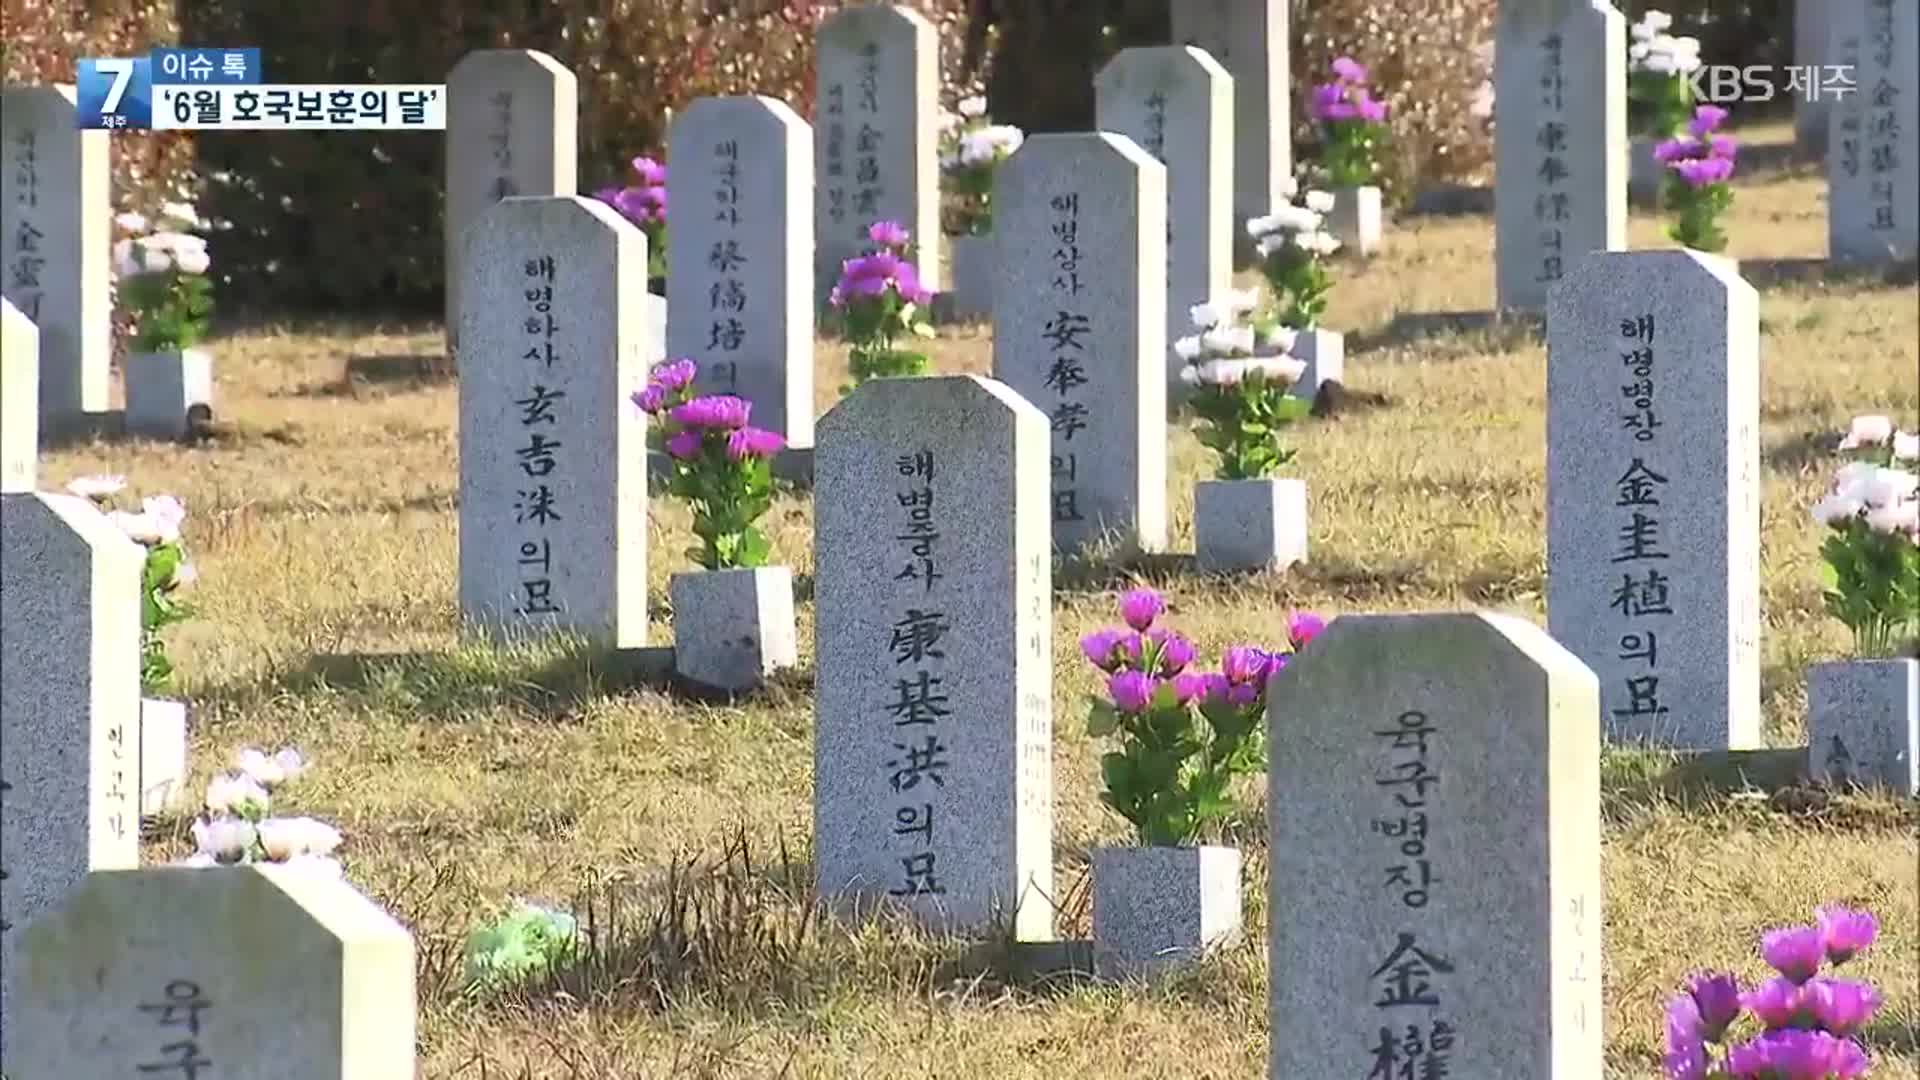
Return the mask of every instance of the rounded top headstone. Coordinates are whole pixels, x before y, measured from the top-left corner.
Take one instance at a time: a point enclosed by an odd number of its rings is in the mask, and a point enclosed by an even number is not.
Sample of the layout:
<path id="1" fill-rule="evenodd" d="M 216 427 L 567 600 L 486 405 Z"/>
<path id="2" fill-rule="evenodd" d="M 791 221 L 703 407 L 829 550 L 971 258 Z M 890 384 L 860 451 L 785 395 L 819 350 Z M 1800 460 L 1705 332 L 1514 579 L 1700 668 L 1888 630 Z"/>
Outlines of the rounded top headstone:
<path id="1" fill-rule="evenodd" d="M 542 51 L 529 49 L 487 49 L 468 52 L 454 66 L 448 76 L 448 84 L 456 84 L 478 77 L 496 81 L 523 75 L 545 75 L 564 83 L 573 83 L 576 77 L 571 70 L 552 56 Z"/>
<path id="2" fill-rule="evenodd" d="M 783 130 L 805 125 L 805 121 L 783 100 L 763 95 L 732 95 L 697 98 L 675 113 L 669 128 L 669 142 L 684 130 L 700 130 L 710 125 L 754 123 L 764 118 Z"/>
<path id="3" fill-rule="evenodd" d="M 844 36 L 863 37 L 890 33 L 899 34 L 903 30 L 909 35 L 924 33 L 930 35 L 935 33 L 934 24 L 917 10 L 891 5 L 860 5 L 843 8 L 822 22 L 816 35 L 823 38 Z"/>
<path id="4" fill-rule="evenodd" d="M 1095 80 L 1096 89 L 1102 92 L 1122 91 L 1136 81 L 1152 85 L 1182 78 L 1219 79 L 1231 80 L 1231 75 L 1221 63 L 1205 50 L 1193 45 L 1135 46 L 1121 50 L 1100 69 Z"/>

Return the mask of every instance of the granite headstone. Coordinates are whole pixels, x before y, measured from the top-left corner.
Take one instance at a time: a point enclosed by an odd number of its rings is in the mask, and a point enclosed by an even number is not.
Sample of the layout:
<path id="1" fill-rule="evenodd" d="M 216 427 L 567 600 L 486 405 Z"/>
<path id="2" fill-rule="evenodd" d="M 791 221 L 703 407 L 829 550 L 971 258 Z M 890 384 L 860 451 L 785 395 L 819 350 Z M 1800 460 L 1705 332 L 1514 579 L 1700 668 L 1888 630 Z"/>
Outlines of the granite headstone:
<path id="1" fill-rule="evenodd" d="M 1828 6 L 1828 44 L 1834 65 L 1851 70 L 1853 92 L 1835 93 L 1828 122 L 1829 257 L 1841 263 L 1883 263 L 1914 259 L 1920 252 L 1920 124 L 1914 119 L 1920 97 L 1920 5 L 1915 0 L 1836 0 Z"/>
<path id="2" fill-rule="evenodd" d="M 1249 264 L 1254 256 L 1244 226 L 1248 219 L 1268 214 L 1283 202 L 1282 186 L 1292 176 L 1288 0 L 1180 0 L 1170 6 L 1172 42 L 1202 48 L 1228 72 L 1233 81 L 1234 211 L 1233 235 L 1239 263 Z"/>
<path id="3" fill-rule="evenodd" d="M 38 389 L 39 367 L 38 332 L 32 321 L 9 300 L 0 297 L 0 494 L 29 492 L 35 489 L 37 474 Z"/>

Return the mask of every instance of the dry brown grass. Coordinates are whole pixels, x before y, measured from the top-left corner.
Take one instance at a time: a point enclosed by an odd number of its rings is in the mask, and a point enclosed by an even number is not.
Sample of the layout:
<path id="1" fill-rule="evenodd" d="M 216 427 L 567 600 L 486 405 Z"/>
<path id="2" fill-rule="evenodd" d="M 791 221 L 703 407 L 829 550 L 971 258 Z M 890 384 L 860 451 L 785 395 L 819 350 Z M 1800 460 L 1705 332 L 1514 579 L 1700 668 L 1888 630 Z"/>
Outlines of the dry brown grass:
<path id="1" fill-rule="evenodd" d="M 734 708 L 600 689 L 582 652 L 560 646 L 502 654 L 455 640 L 455 389 L 447 384 L 343 385 L 348 354 L 434 352 L 438 328 L 343 326 L 247 331 L 216 342 L 222 412 L 238 430 L 212 447 L 92 444 L 48 455 L 43 485 L 101 469 L 127 473 L 139 489 L 178 491 L 192 508 L 203 618 L 178 631 L 178 660 L 197 710 L 193 762 L 203 775 L 241 743 L 300 742 L 320 763 L 290 798 L 345 829 L 349 875 L 416 925 L 423 953 L 422 1050 L 426 1077 L 1258 1076 L 1265 1072 L 1264 843 L 1257 819 L 1236 830 L 1249 856 L 1250 943 L 1179 983 L 1153 991 L 1015 984 L 992 958 L 883 927 L 850 934 L 815 924 L 779 947 L 803 909 L 776 893 L 721 903 L 745 878 L 721 873 L 686 939 L 708 942 L 663 983 L 639 979 L 661 965 L 618 964 L 573 996 L 499 1007 L 467 1004 L 448 991 L 449 947 L 509 895 L 566 899 L 591 880 L 657 883 L 679 855 L 716 851 L 743 829 L 764 862 L 778 835 L 804 844 L 810 818 L 810 698 L 800 678 Z M 1542 619 L 1544 350 L 1525 336 L 1480 334 L 1370 349 L 1350 358 L 1349 383 L 1391 396 L 1394 407 L 1300 428 L 1298 466 L 1313 490 L 1313 564 L 1290 575 L 1210 580 L 1148 567 L 1140 573 L 1170 593 L 1177 620 L 1211 651 L 1230 639 L 1278 637 L 1287 608 L 1342 611 L 1486 606 Z M 1871 1039 L 1883 1077 L 1920 1078 L 1920 914 L 1916 910 L 1916 804 L 1854 797 L 1802 810 L 1646 782 L 1657 761 L 1610 754 L 1605 860 L 1608 1076 L 1655 1077 L 1659 1001 L 1694 964 L 1732 964 L 1752 974 L 1754 935 L 1835 898 L 1870 904 L 1884 919 L 1885 939 L 1863 967 L 1890 997 Z M 1861 410 L 1920 415 L 1914 379 L 1920 320 L 1914 288 L 1811 285 L 1768 291 L 1763 298 L 1764 650 L 1766 731 L 1778 746 L 1801 740 L 1802 666 L 1845 651 L 1844 631 L 1820 614 L 1815 534 L 1805 515 L 1830 466 L 1815 444 Z M 1337 289 L 1329 324 L 1373 335 L 1397 312 L 1485 308 L 1491 292 L 1488 220 L 1400 221 L 1386 253 Z M 1097 803 L 1095 752 L 1077 720 L 1092 681 L 1073 643 L 1109 611 L 1108 582 L 1064 578 L 1055 603 L 1057 849 L 1062 889 L 1081 878 L 1091 846 L 1123 839 L 1121 825 Z M 1754 175 L 1741 185 L 1732 228 L 1737 256 L 1817 255 L 1824 249 L 1823 186 L 1810 169 Z M 650 586 L 660 599 L 689 533 L 686 513 L 655 502 Z M 808 500 L 785 497 L 771 517 L 781 559 L 810 572 Z M 1204 465 L 1184 430 L 1175 435 L 1174 546 L 1191 548 L 1191 483 Z M 986 336 L 944 331 L 936 360 L 942 371 L 986 371 Z M 313 658 L 356 651 L 416 655 L 345 669 Z M 823 345 L 821 408 L 841 381 L 844 356 Z M 168 823 L 148 853 L 158 859 L 181 849 L 183 823 Z M 1635 242 L 1659 243 L 1657 222 L 1635 219 Z M 733 931 L 775 942 L 743 956 Z"/>

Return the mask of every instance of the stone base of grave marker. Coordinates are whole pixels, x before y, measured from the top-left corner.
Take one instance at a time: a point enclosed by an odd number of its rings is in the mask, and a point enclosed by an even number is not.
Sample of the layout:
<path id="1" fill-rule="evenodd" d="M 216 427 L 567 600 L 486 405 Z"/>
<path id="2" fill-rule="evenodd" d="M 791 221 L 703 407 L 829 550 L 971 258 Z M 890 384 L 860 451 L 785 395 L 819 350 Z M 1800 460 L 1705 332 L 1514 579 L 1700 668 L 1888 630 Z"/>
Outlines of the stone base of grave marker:
<path id="1" fill-rule="evenodd" d="M 1108 979 L 1148 978 L 1198 961 L 1210 950 L 1237 941 L 1242 923 L 1240 851 L 1231 847 L 1199 846 L 1191 847 L 1132 847 L 1096 849 L 1093 861 L 1093 930 L 1095 974 Z"/>
<path id="2" fill-rule="evenodd" d="M 774 566 L 748 569 L 706 570 L 672 575 L 670 593 L 674 613 L 675 671 L 683 678 L 718 690 L 745 691 L 762 685 L 769 674 L 798 664 L 792 576 L 788 567 Z"/>
<path id="3" fill-rule="evenodd" d="M 187 747 L 187 703 L 174 700 L 142 698 L 141 702 L 139 787 L 140 793 L 140 813 L 144 816 L 158 816 L 186 805 Z"/>
<path id="4" fill-rule="evenodd" d="M 1341 333 L 1320 328 L 1299 331 L 1290 352 L 1295 358 L 1308 364 L 1306 370 L 1291 391 L 1292 395 L 1311 401 L 1317 394 L 1322 383 L 1333 381 L 1344 382 L 1344 337 Z"/>
<path id="5" fill-rule="evenodd" d="M 1366 186 L 1331 189 L 1335 204 L 1326 219 L 1328 229 L 1340 242 L 1342 251 L 1364 257 L 1372 255 L 1380 246 L 1383 226 L 1382 191 L 1376 186 Z"/>
<path id="6" fill-rule="evenodd" d="M 157 439 L 184 440 L 192 430 L 189 418 L 195 406 L 204 406 L 210 415 L 213 402 L 212 357 L 198 348 L 179 351 L 129 355 L 122 370 L 126 400 L 125 424 L 128 434 Z"/>
<path id="7" fill-rule="evenodd" d="M 995 267 L 993 237 L 989 236 L 957 236 L 947 238 L 951 248 L 950 289 L 935 296 L 934 313 L 937 321 L 948 323 L 982 321 L 991 318 Z"/>
<path id="8" fill-rule="evenodd" d="M 1305 482 L 1298 479 L 1201 480 L 1194 488 L 1194 534 L 1198 568 L 1209 571 L 1278 570 L 1308 560 L 1308 502 Z"/>
<path id="9" fill-rule="evenodd" d="M 1658 141 L 1648 137 L 1636 137 L 1630 141 L 1628 192 L 1630 202 L 1638 206 L 1652 208 L 1659 206 L 1661 189 L 1666 171 L 1664 167 L 1654 156 L 1654 149 Z"/>
<path id="10" fill-rule="evenodd" d="M 1815 782 L 1885 787 L 1904 795 L 1920 795 L 1920 659 L 1886 659 L 1846 661 L 1814 665 L 1808 672 L 1808 774 Z"/>

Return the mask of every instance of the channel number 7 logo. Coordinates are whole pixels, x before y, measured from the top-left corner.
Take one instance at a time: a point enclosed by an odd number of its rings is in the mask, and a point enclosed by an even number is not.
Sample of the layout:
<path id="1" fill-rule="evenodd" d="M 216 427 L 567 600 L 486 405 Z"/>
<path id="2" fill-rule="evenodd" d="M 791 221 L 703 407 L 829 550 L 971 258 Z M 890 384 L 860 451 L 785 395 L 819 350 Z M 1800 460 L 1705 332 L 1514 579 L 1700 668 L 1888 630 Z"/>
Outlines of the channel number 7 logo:
<path id="1" fill-rule="evenodd" d="M 78 66 L 76 91 L 77 103 L 77 127 L 84 129 L 149 129 L 151 125 L 151 101 L 152 93 L 151 62 L 149 58 L 107 58 L 103 59 L 82 59 Z"/>

